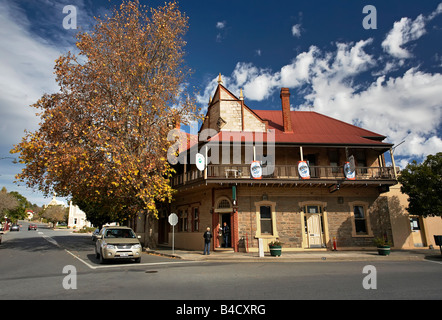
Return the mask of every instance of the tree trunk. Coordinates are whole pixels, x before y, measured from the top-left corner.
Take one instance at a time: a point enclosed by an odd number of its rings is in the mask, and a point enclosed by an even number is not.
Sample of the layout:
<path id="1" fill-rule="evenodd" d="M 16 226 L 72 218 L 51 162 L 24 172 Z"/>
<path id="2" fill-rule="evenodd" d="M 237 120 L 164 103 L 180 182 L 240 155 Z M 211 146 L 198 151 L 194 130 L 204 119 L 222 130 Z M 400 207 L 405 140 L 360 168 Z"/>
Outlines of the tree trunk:
<path id="1" fill-rule="evenodd" d="M 146 215 L 145 213 L 144 226 L 144 246 L 148 249 L 153 249 L 157 248 L 157 239 L 155 239 L 155 234 L 154 230 L 155 222 L 157 219 L 151 214 L 147 213 Z"/>

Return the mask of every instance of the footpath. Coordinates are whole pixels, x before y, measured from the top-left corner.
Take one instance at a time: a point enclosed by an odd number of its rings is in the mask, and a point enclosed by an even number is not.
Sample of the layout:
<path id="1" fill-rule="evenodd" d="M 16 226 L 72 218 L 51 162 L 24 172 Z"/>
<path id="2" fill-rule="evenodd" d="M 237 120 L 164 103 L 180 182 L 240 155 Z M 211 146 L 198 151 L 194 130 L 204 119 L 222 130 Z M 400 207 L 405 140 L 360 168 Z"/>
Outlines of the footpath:
<path id="1" fill-rule="evenodd" d="M 359 261 L 416 261 L 431 260 L 442 264 L 442 256 L 439 249 L 391 250 L 390 255 L 386 256 L 379 255 L 376 249 L 365 251 L 316 251 L 282 252 L 281 256 L 277 257 L 271 256 L 270 253 L 265 253 L 264 257 L 259 257 L 258 253 L 235 252 L 226 250 L 211 251 L 210 255 L 203 255 L 203 251 L 191 251 L 175 249 L 174 251 L 168 247 L 161 247 L 153 250 L 146 249 L 146 253 L 154 255 L 166 256 L 171 258 L 195 261 L 232 262 L 308 262 Z"/>

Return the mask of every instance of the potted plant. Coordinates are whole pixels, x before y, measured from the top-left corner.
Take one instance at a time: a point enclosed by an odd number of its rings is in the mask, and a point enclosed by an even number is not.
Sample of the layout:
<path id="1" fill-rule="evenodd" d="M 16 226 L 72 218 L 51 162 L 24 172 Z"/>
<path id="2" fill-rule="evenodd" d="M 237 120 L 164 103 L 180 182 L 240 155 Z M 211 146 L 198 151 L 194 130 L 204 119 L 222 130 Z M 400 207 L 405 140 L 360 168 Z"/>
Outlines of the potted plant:
<path id="1" fill-rule="evenodd" d="M 390 254 L 391 244 L 392 243 L 385 238 L 383 237 L 378 237 L 373 240 L 373 241 L 376 246 L 378 250 L 378 254 L 386 256 Z"/>
<path id="2" fill-rule="evenodd" d="M 282 243 L 280 241 L 276 240 L 269 243 L 269 247 L 271 256 L 281 256 Z"/>

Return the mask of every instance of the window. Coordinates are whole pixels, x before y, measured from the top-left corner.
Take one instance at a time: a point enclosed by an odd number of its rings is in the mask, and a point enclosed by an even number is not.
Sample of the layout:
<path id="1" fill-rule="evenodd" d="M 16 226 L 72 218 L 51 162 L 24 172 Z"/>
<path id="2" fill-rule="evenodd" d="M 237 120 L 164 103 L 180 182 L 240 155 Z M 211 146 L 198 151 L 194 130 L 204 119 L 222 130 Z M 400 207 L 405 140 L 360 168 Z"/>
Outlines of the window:
<path id="1" fill-rule="evenodd" d="M 193 231 L 199 231 L 199 208 L 193 208 Z"/>
<path id="2" fill-rule="evenodd" d="M 260 206 L 260 220 L 261 230 L 261 234 L 266 234 L 271 235 L 273 234 L 272 219 L 271 207 L 269 206 Z"/>
<path id="3" fill-rule="evenodd" d="M 182 216 L 183 222 L 183 230 L 181 231 L 188 231 L 188 213 L 187 208 L 184 212 L 183 210 L 183 218 Z"/>
<path id="4" fill-rule="evenodd" d="M 419 218 L 417 217 L 410 217 L 410 222 L 411 230 L 414 231 L 419 231 L 420 229 Z"/>
<path id="5" fill-rule="evenodd" d="M 178 219 L 179 217 L 178 226 L 178 231 L 185 232 L 183 231 L 188 231 L 188 215 L 187 210 L 179 210 L 178 213 Z"/>
<path id="6" fill-rule="evenodd" d="M 255 237 L 258 238 L 271 239 L 275 239 L 279 237 L 277 229 L 276 216 L 276 203 L 268 200 L 263 200 L 254 203 L 256 210 L 256 230 Z"/>
<path id="7" fill-rule="evenodd" d="M 364 210 L 364 207 L 359 205 L 355 205 L 354 208 L 354 217 L 355 231 L 357 235 L 360 234 L 364 234 L 364 235 L 368 234 L 367 229 L 367 225 L 366 218 Z"/>
<path id="8" fill-rule="evenodd" d="M 136 237 L 132 230 L 130 229 L 106 229 L 105 234 L 105 238 L 136 238 Z"/>
<path id="9" fill-rule="evenodd" d="M 230 205 L 230 202 L 228 200 L 224 199 L 220 201 L 218 205 L 218 209 L 223 209 L 232 207 Z"/>

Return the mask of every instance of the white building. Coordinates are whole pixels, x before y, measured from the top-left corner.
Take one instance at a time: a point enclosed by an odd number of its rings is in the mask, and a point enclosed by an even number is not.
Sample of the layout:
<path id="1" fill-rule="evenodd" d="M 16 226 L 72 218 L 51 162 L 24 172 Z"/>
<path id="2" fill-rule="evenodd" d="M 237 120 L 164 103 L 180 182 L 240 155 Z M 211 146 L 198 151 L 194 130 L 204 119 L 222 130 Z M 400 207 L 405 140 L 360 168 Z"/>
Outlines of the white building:
<path id="1" fill-rule="evenodd" d="M 73 205 L 71 200 L 69 206 L 68 226 L 69 228 L 80 229 L 84 227 L 91 227 L 91 222 L 87 221 L 85 212 L 82 211 L 77 205 Z"/>
<path id="2" fill-rule="evenodd" d="M 91 227 L 91 222 L 87 221 L 85 212 L 82 211 L 77 205 L 73 205 L 71 200 L 69 203 L 69 210 L 68 221 L 67 223 L 69 228 L 78 229 L 80 229 L 86 226 L 87 227 Z M 66 203 L 62 201 L 56 199 L 56 193 L 54 192 L 52 200 L 44 207 L 47 207 L 51 205 L 62 205 L 63 207 L 67 207 Z"/>

